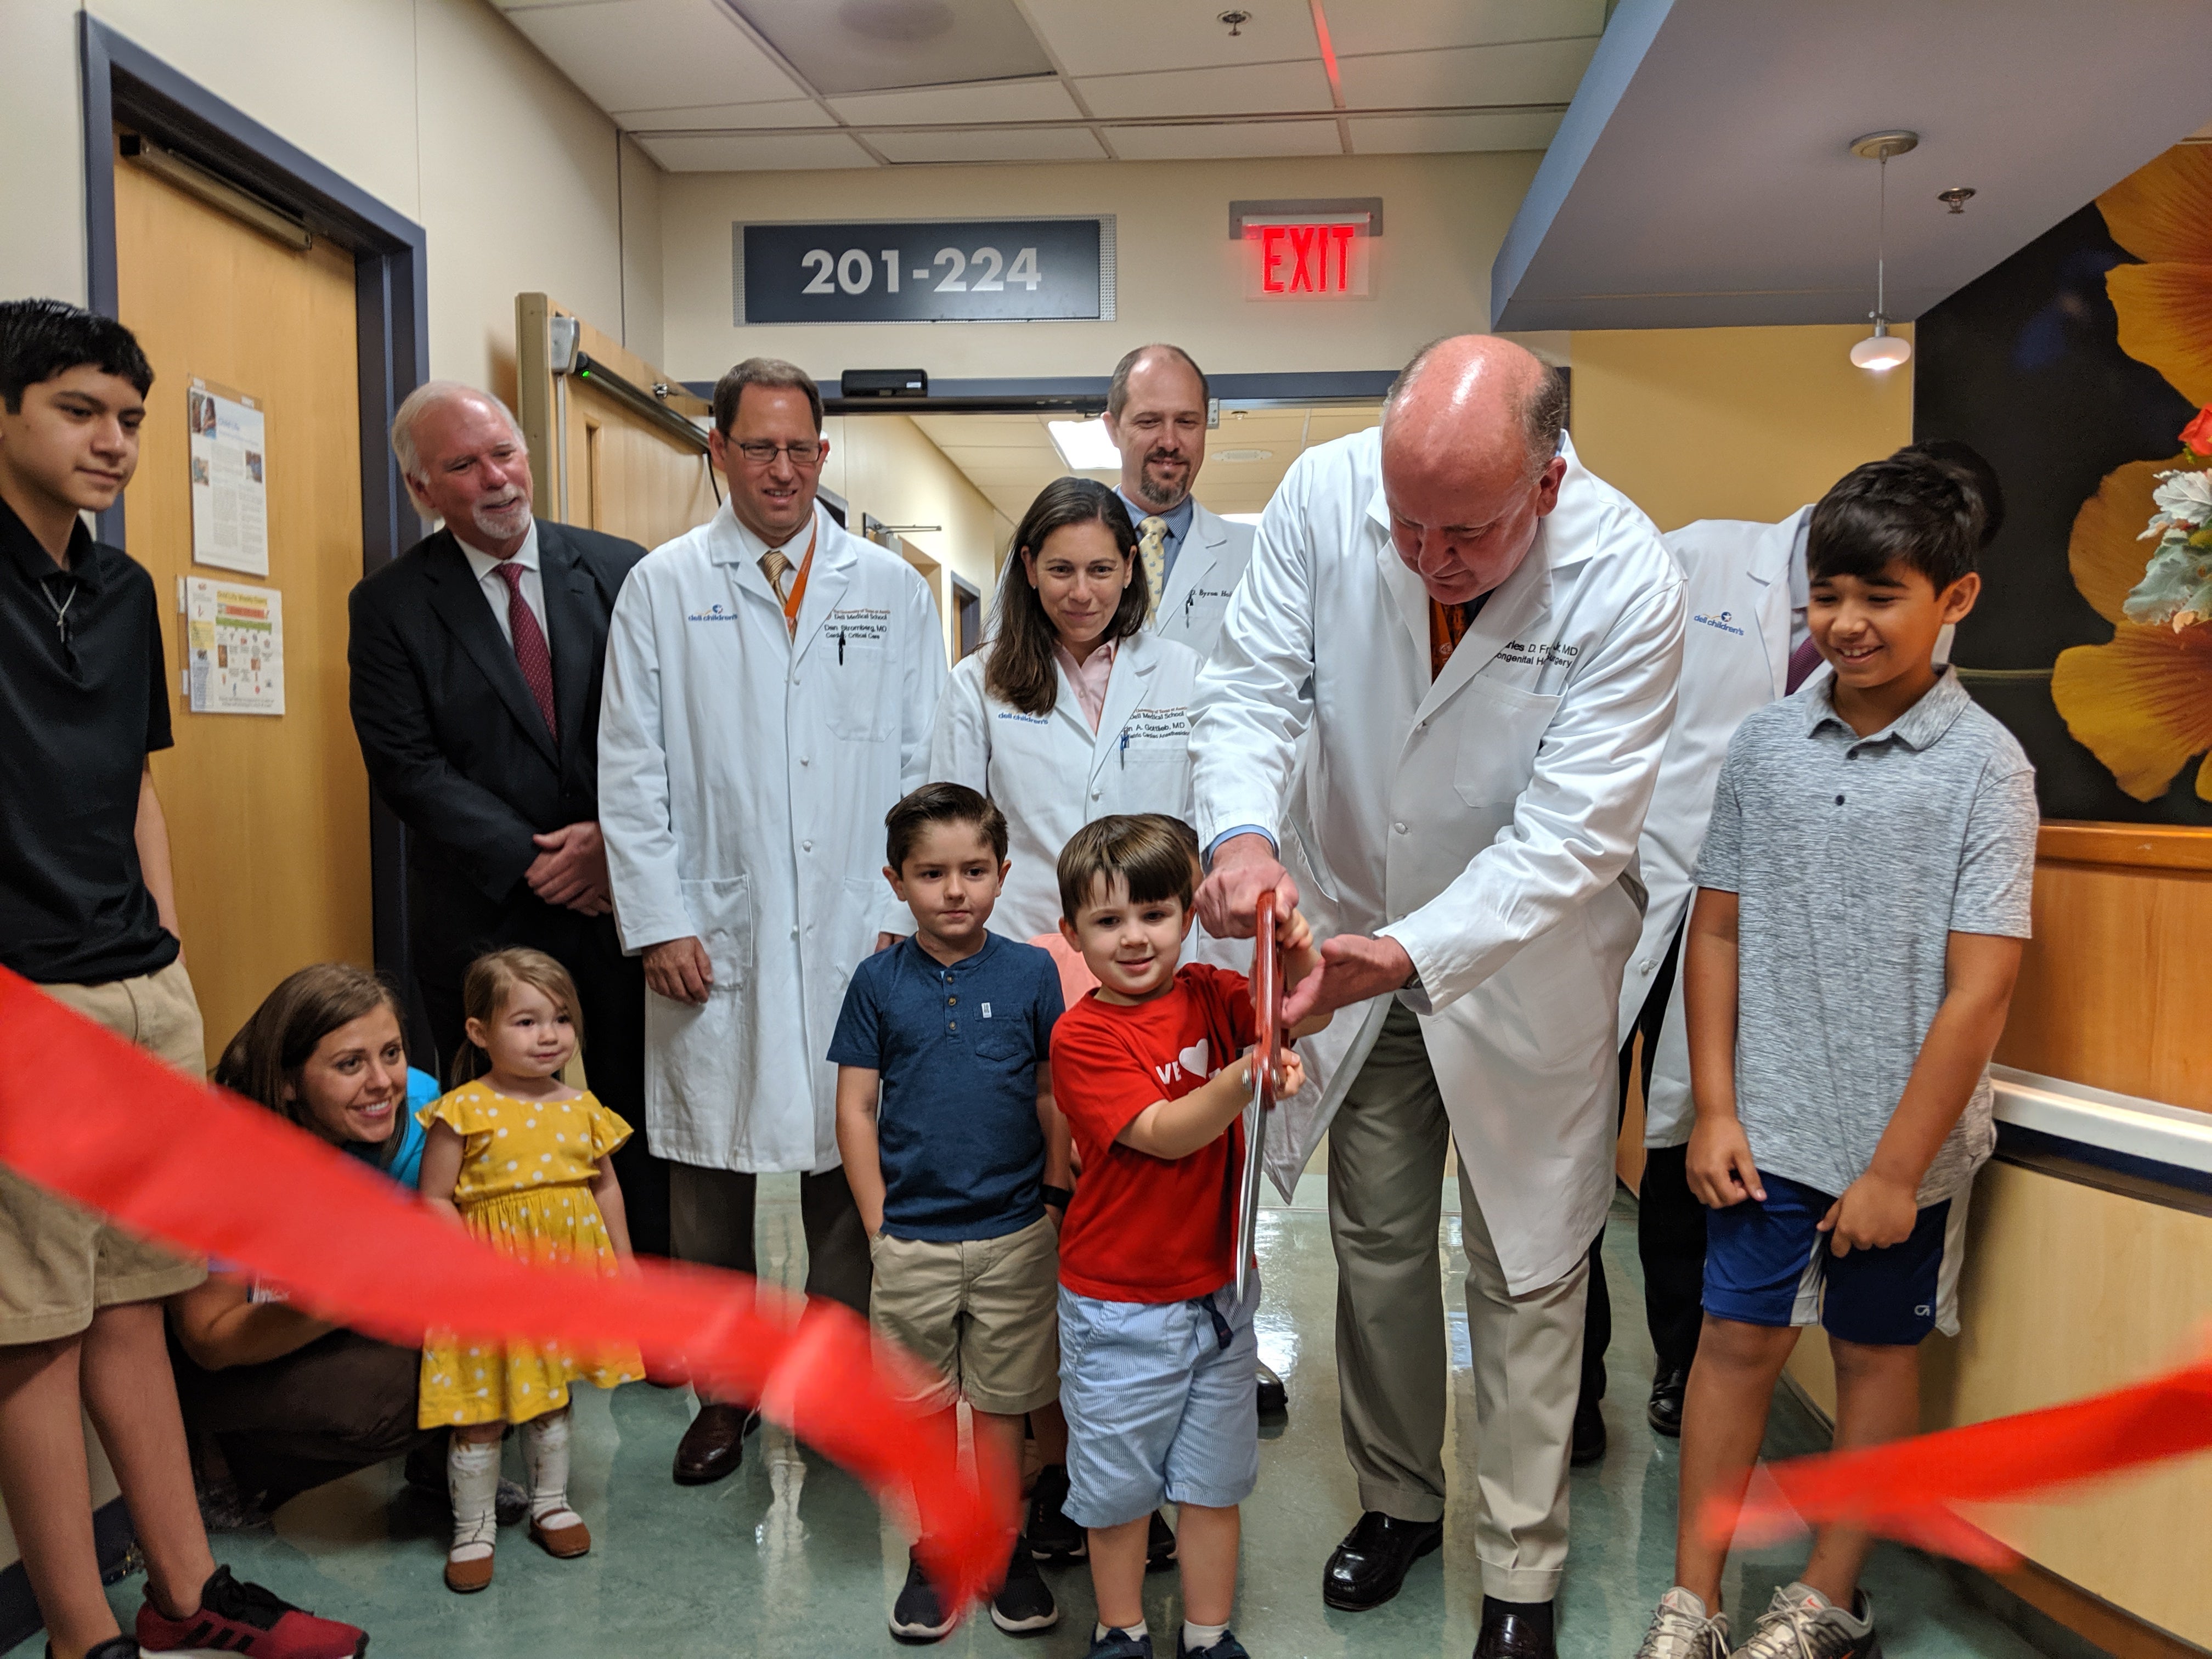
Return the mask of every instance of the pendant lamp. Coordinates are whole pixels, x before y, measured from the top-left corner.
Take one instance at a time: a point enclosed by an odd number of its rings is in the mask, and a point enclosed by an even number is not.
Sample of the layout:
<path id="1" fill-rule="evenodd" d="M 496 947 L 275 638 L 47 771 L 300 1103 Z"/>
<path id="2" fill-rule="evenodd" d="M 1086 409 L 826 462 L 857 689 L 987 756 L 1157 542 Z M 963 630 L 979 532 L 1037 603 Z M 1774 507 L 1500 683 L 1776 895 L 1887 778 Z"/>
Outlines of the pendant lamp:
<path id="1" fill-rule="evenodd" d="M 1866 134 L 1852 141 L 1849 148 L 1853 155 L 1877 161 L 1880 172 L 1877 227 L 1877 291 L 1875 309 L 1869 314 L 1874 333 L 1853 344 L 1850 356 L 1854 365 L 1875 373 L 1885 373 L 1907 362 L 1912 354 L 1910 342 L 1891 334 L 1886 311 L 1886 173 L 1887 160 L 1917 148 L 1918 134 L 1908 131 L 1894 130 Z"/>

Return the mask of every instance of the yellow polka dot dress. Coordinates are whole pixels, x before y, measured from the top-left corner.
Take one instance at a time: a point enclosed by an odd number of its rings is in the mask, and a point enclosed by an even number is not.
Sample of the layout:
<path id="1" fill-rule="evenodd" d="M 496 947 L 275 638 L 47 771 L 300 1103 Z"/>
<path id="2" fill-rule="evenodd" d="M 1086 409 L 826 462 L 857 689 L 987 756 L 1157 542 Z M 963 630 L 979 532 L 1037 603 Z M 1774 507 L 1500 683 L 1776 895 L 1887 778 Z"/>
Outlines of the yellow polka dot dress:
<path id="1" fill-rule="evenodd" d="M 517 1100 L 472 1082 L 446 1094 L 417 1114 L 423 1127 L 442 1121 L 464 1138 L 463 1162 L 453 1196 L 469 1231 L 505 1256 L 612 1277 L 622 1268 L 590 1187 L 599 1161 L 629 1139 L 632 1127 L 588 1092 L 568 1102 Z M 570 1382 L 580 1378 L 605 1389 L 643 1376 L 643 1364 L 635 1346 L 583 1355 L 517 1341 L 467 1346 L 433 1331 L 422 1355 L 417 1423 L 423 1427 L 532 1419 L 567 1406 Z"/>

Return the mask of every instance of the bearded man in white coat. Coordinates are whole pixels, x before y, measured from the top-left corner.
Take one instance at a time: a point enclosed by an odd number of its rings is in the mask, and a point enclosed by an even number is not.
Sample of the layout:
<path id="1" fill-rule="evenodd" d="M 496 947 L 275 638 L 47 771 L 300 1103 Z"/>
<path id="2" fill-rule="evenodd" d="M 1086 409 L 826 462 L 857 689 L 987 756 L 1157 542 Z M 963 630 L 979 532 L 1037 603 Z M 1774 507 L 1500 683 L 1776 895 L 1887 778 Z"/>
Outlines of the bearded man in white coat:
<path id="1" fill-rule="evenodd" d="M 756 357 L 733 368 L 715 387 L 710 449 L 730 492 L 716 517 L 639 561 L 622 588 L 611 622 L 599 740 L 602 814 L 617 919 L 625 948 L 645 957 L 647 1123 L 671 1169 L 671 1232 L 678 1259 L 753 1272 L 755 1176 L 799 1171 L 808 1291 L 866 1311 L 871 1279 L 868 1241 L 841 1166 L 835 1132 L 836 1069 L 825 1059 L 848 978 L 860 958 L 913 924 L 881 881 L 884 815 L 926 778 L 929 735 L 947 670 L 939 619 L 922 577 L 897 556 L 846 532 L 816 503 L 824 442 L 819 390 L 791 364 Z M 738 1466 L 749 1413 L 708 1401 L 678 1445 L 674 1475 L 684 1485 L 719 1480 Z"/>
<path id="2" fill-rule="evenodd" d="M 1173 344 L 1156 343 L 1135 348 L 1119 360 L 1109 382 L 1103 427 L 1122 456 L 1118 491 L 1135 527 L 1152 605 L 1146 626 L 1160 637 L 1192 649 L 1202 661 L 1210 656 L 1231 596 L 1250 561 L 1255 533 L 1251 525 L 1227 521 L 1197 501 L 1193 492 L 1205 460 L 1211 397 L 1207 379 L 1188 352 Z"/>
<path id="3" fill-rule="evenodd" d="M 1212 861 L 1198 907 L 1210 929 L 1249 935 L 1258 893 L 1305 904 L 1323 945 L 1323 969 L 1299 988 L 1288 1014 L 1356 1006 L 1321 1099 L 1340 1289 L 1336 1340 L 1345 1437 L 1365 1511 L 1324 1570 L 1324 1599 L 1340 1608 L 1371 1607 L 1395 1595 L 1413 1560 L 1441 1543 L 1447 1355 L 1437 1243 L 1446 1144 L 1456 1140 L 1477 1421 L 1477 1547 L 1485 1595 L 1478 1659 L 1553 1654 L 1552 1604 L 1566 1555 L 1567 1477 L 1590 1242 L 1613 1187 L 1615 1005 L 1643 909 L 1635 848 L 1674 703 L 1685 618 L 1681 576 L 1641 512 L 1580 466 L 1564 435 L 1565 392 L 1558 376 L 1516 345 L 1473 336 L 1441 342 L 1418 356 L 1391 391 L 1381 428 L 1311 449 L 1293 467 L 1264 516 L 1256 550 L 1197 691 L 1193 745 L 1198 826 Z"/>

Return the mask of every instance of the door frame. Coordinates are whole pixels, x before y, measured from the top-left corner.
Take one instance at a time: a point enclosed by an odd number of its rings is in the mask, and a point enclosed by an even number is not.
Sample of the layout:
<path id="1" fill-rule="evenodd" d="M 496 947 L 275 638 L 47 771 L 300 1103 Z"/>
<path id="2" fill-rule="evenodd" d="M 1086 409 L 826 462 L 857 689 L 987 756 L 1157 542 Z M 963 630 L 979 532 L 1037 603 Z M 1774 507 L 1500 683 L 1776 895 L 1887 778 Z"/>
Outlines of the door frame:
<path id="1" fill-rule="evenodd" d="M 348 250 L 355 259 L 363 576 L 380 568 L 427 532 L 384 438 L 400 401 L 428 378 L 426 235 L 422 228 L 87 12 L 79 12 L 88 310 L 112 318 L 118 313 L 113 126 L 118 121 L 305 222 L 315 234 Z M 406 832 L 371 788 L 372 946 L 376 965 L 397 979 L 413 1011 L 418 1000 L 410 975 L 404 876 Z M 121 497 L 97 522 L 101 540 L 125 547 L 125 502 Z"/>

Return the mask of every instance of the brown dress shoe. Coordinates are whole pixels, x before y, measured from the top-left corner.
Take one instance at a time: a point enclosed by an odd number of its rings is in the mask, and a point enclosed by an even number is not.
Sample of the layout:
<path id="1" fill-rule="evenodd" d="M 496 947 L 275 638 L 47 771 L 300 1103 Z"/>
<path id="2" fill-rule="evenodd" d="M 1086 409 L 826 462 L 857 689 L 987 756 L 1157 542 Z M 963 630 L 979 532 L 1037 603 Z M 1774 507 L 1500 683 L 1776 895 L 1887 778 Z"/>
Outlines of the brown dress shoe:
<path id="1" fill-rule="evenodd" d="M 592 1541 L 587 1526 L 572 1511 L 556 1511 L 549 1518 L 556 1522 L 566 1516 L 566 1524 L 547 1524 L 533 1516 L 529 1524 L 529 1537 L 554 1558 L 564 1559 L 582 1556 L 589 1552 Z"/>
<path id="2" fill-rule="evenodd" d="M 704 1485 L 722 1480 L 740 1467 L 744 1437 L 757 1421 L 757 1414 L 742 1406 L 704 1402 L 681 1439 L 673 1461 L 673 1480 L 679 1485 Z"/>
<path id="3" fill-rule="evenodd" d="M 448 1589 L 461 1594 L 470 1594 L 483 1590 L 493 1581 L 494 1557 L 489 1553 L 478 1559 L 459 1560 L 449 1558 L 444 1568 L 444 1579 Z"/>

